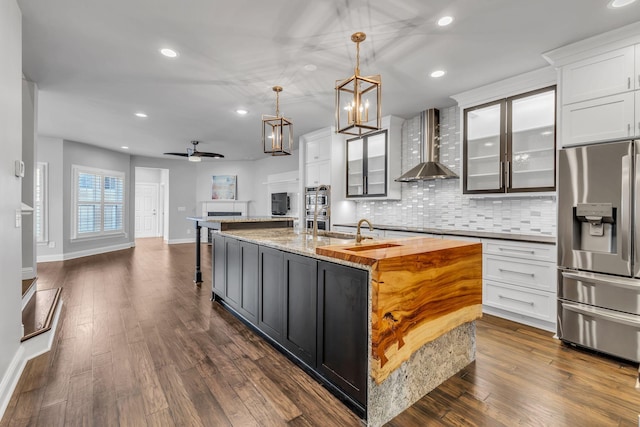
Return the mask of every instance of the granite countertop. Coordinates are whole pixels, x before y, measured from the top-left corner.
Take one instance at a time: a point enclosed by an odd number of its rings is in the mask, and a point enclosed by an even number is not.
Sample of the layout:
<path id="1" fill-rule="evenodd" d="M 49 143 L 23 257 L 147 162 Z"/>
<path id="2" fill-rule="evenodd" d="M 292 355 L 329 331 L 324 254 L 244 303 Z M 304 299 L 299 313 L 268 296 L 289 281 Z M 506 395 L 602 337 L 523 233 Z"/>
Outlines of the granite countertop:
<path id="1" fill-rule="evenodd" d="M 471 230 L 460 230 L 440 229 L 413 227 L 409 227 L 397 225 L 388 225 L 372 224 L 375 229 L 394 231 L 403 231 L 421 233 L 426 233 L 440 235 L 446 235 L 494 239 L 503 240 L 521 241 L 526 242 L 552 244 L 556 244 L 556 237 L 547 235 L 533 235 L 506 233 L 490 232 Z M 345 224 L 333 224 L 336 226 L 357 227 L 357 223 L 347 223 Z"/>
<path id="2" fill-rule="evenodd" d="M 346 238 L 331 237 L 319 235 L 314 239 L 312 235 L 293 229 L 253 229 L 251 230 L 230 230 L 218 232 L 220 235 L 232 237 L 244 241 L 276 249 L 324 260 L 362 269 L 368 269 L 368 265 L 317 254 L 315 249 L 323 246 L 344 245 L 351 244 L 355 245 L 355 241 L 353 237 Z"/>
<path id="3" fill-rule="evenodd" d="M 292 217 L 280 216 L 209 216 L 207 217 L 187 217 L 188 220 L 208 222 L 215 223 L 237 223 L 260 222 L 294 221 L 296 219 Z"/>

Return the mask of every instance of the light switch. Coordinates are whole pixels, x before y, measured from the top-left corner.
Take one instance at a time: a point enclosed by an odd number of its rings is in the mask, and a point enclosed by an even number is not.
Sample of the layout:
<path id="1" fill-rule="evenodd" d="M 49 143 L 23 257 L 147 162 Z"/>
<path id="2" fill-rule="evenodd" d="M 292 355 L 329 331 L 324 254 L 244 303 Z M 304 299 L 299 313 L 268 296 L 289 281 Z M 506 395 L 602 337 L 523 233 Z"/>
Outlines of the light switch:
<path id="1" fill-rule="evenodd" d="M 186 207 L 181 206 L 177 208 L 178 212 L 184 212 L 186 211 Z"/>
<path id="2" fill-rule="evenodd" d="M 21 211 L 20 209 L 16 209 L 15 214 L 16 212 L 15 221 L 15 226 L 16 228 L 20 228 L 21 226 L 21 220 L 22 218 Z"/>

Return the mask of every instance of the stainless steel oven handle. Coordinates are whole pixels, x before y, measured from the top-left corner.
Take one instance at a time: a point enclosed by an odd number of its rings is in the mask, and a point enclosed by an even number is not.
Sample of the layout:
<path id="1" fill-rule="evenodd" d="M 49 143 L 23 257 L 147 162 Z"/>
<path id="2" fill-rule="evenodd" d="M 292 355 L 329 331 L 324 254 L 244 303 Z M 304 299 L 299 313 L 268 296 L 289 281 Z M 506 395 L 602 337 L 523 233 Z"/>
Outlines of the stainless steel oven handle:
<path id="1" fill-rule="evenodd" d="M 582 282 L 596 285 L 598 284 L 633 290 L 636 291 L 640 291 L 640 281 L 634 279 L 618 278 L 603 276 L 591 273 L 585 273 L 562 271 L 562 277 L 568 279 L 576 280 Z"/>
<path id="2" fill-rule="evenodd" d="M 605 312 L 601 309 L 593 307 L 563 302 L 561 307 L 564 309 L 596 318 L 608 320 L 613 322 L 627 325 L 633 327 L 640 327 L 640 316 L 626 314 L 620 313 L 620 314 L 612 312 Z"/>

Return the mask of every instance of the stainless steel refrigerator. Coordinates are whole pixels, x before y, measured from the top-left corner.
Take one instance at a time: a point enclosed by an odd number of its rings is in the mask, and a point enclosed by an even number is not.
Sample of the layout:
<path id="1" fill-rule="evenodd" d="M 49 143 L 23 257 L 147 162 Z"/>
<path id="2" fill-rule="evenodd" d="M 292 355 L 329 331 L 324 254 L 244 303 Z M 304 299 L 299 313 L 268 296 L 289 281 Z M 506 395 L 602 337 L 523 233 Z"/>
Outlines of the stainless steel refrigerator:
<path id="1" fill-rule="evenodd" d="M 623 141 L 568 148 L 560 151 L 558 169 L 558 336 L 562 340 L 636 362 L 640 361 L 640 225 L 637 219 L 640 214 L 640 203 L 638 193 L 640 186 L 640 141 Z"/>

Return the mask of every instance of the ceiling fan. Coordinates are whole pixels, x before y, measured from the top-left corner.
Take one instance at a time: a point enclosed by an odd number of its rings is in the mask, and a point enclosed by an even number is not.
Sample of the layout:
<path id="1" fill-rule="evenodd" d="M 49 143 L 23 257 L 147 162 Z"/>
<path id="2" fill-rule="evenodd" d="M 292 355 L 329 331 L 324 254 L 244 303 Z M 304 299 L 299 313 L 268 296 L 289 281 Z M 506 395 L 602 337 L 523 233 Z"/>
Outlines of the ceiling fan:
<path id="1" fill-rule="evenodd" d="M 194 148 L 187 148 L 186 152 L 182 153 L 174 152 L 162 153 L 168 155 L 174 155 L 183 157 L 187 157 L 189 161 L 196 162 L 200 162 L 203 157 L 218 158 L 224 158 L 224 155 L 216 153 L 198 151 L 196 147 L 199 143 L 199 141 L 190 141 Z"/>

